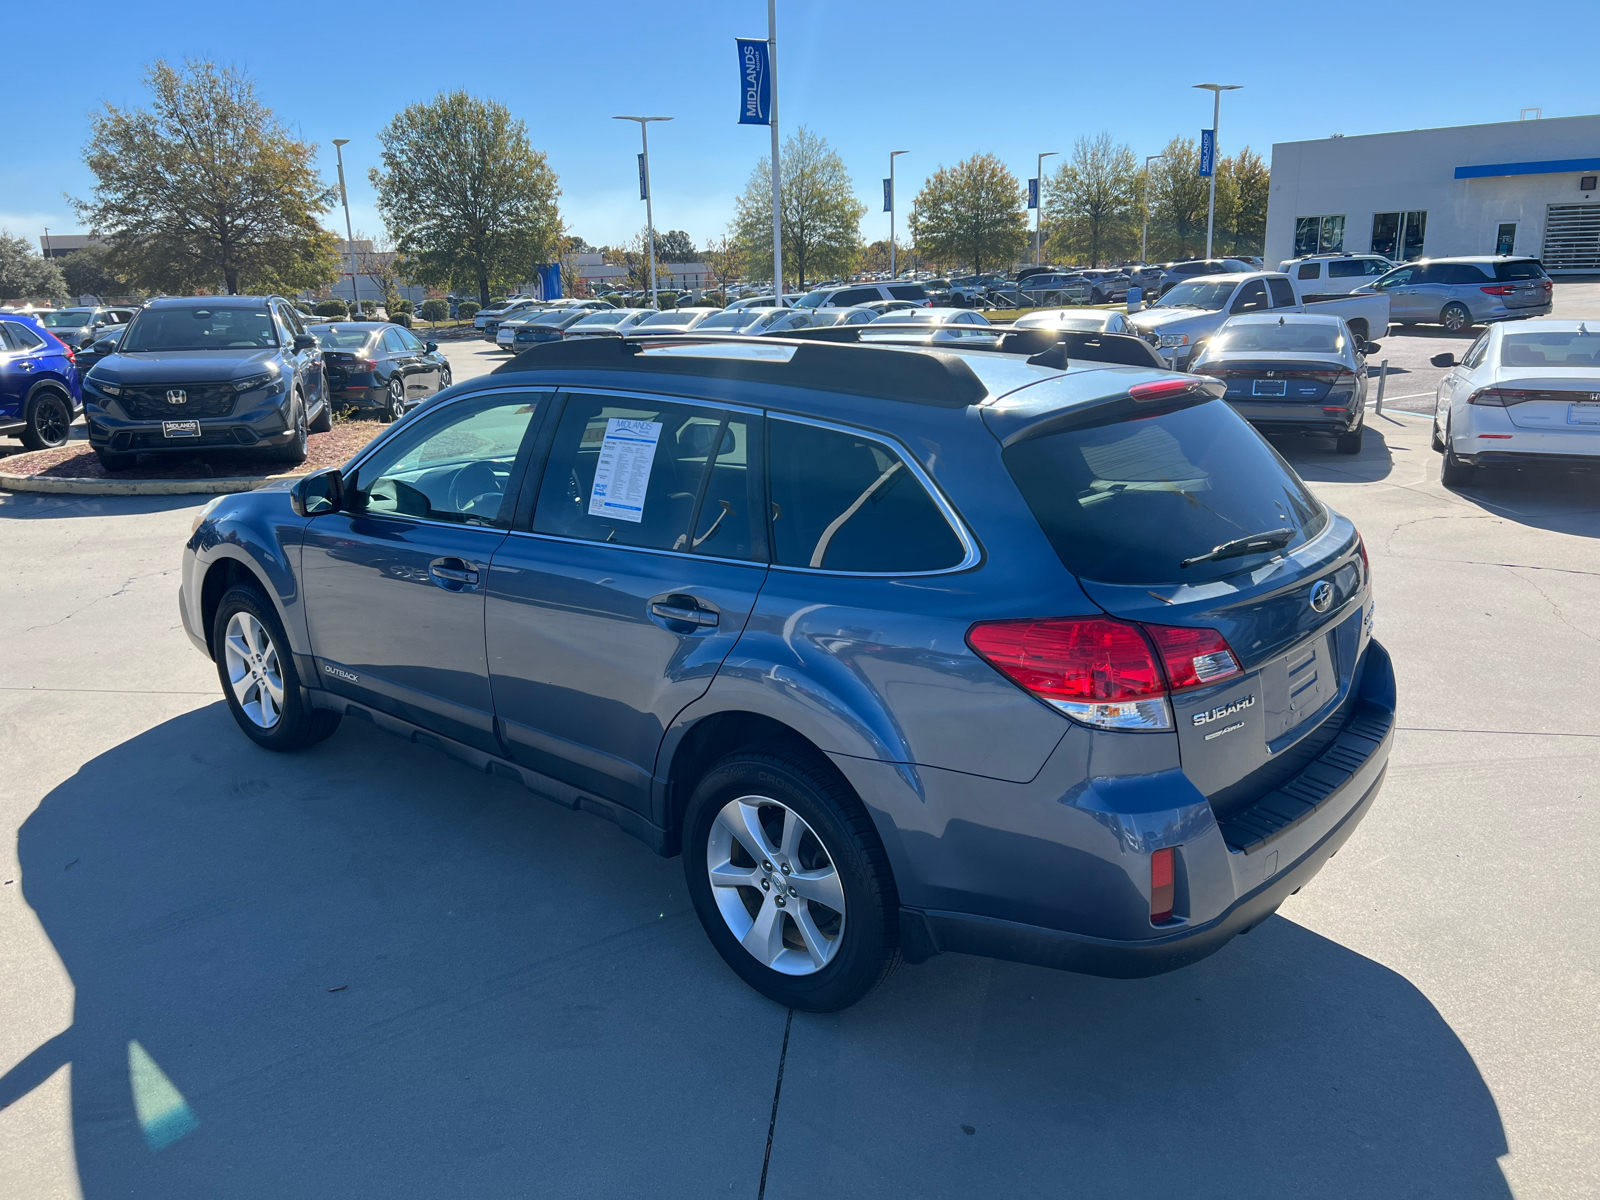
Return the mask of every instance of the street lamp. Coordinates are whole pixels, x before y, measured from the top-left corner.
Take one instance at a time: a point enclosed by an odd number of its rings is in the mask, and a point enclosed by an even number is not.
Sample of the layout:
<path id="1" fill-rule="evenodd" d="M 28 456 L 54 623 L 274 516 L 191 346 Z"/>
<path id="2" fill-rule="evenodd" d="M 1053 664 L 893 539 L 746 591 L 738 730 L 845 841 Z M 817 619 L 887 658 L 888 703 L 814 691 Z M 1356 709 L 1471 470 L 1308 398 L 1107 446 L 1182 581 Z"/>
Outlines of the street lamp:
<path id="1" fill-rule="evenodd" d="M 1057 156 L 1060 152 L 1047 152 L 1037 155 L 1036 170 L 1037 204 L 1036 208 L 1035 265 L 1042 265 L 1041 256 L 1041 229 L 1043 202 L 1043 187 L 1042 162 L 1045 157 Z"/>
<path id="2" fill-rule="evenodd" d="M 1214 113 L 1212 131 L 1212 169 L 1210 177 L 1206 255 L 1207 260 L 1212 256 L 1212 250 L 1215 204 L 1215 182 L 1218 151 L 1218 132 L 1220 112 L 1220 92 L 1227 90 L 1239 90 L 1243 85 L 1226 85 L 1211 83 L 1192 85 L 1195 89 L 1212 90 L 1214 97 Z"/>
<path id="3" fill-rule="evenodd" d="M 1142 264 L 1147 261 L 1147 243 L 1149 204 L 1149 179 L 1148 172 L 1151 162 L 1164 159 L 1166 155 L 1158 154 L 1146 156 L 1144 176 L 1144 217 L 1141 235 L 1141 252 L 1140 259 Z"/>
<path id="4" fill-rule="evenodd" d="M 898 279 L 897 272 L 895 248 L 895 205 L 896 201 L 895 190 L 895 157 L 909 152 L 904 150 L 898 150 L 890 153 L 889 201 L 890 229 L 891 279 Z"/>
<path id="5" fill-rule="evenodd" d="M 653 205 L 650 188 L 647 127 L 648 123 L 658 121 L 671 121 L 672 117 L 616 116 L 612 119 L 636 121 L 640 124 L 643 151 L 641 156 L 642 172 L 642 189 L 647 207 L 647 238 L 649 258 L 651 303 L 653 307 L 658 307 L 657 280 L 653 226 Z"/>
<path id="6" fill-rule="evenodd" d="M 339 185 L 347 226 L 347 254 L 349 261 L 354 314 L 356 318 L 361 317 L 352 228 L 342 160 L 342 146 L 349 143 L 349 139 L 333 139 L 338 161 L 338 173 Z"/>

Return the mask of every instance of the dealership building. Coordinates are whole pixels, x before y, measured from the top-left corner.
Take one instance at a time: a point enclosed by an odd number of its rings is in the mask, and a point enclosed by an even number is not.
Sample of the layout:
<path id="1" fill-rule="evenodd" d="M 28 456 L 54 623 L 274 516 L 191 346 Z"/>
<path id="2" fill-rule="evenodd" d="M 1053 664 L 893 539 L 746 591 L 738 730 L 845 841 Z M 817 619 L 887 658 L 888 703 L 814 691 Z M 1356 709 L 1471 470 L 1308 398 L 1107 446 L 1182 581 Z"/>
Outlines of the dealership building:
<path id="1" fill-rule="evenodd" d="M 1311 253 L 1375 253 L 1399 260 L 1466 255 L 1517 254 L 1539 257 L 1549 272 L 1600 272 L 1600 116 L 1576 116 L 1355 136 L 1273 144 L 1265 255 L 1268 264 Z"/>

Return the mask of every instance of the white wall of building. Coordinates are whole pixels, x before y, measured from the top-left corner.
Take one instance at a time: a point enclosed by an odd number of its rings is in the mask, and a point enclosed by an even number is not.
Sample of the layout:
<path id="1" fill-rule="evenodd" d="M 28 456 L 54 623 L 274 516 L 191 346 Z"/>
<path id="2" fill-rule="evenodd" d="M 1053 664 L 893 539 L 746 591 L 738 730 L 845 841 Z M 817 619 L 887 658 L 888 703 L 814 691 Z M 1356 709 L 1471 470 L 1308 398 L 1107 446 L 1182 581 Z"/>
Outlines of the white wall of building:
<path id="1" fill-rule="evenodd" d="M 1293 256 L 1296 217 L 1344 215 L 1344 252 L 1370 252 L 1374 214 L 1401 211 L 1428 212 L 1423 254 L 1428 257 L 1493 254 L 1500 223 L 1519 222 L 1514 253 L 1539 255 L 1542 249 L 1549 205 L 1600 204 L 1600 191 L 1580 191 L 1580 177 L 1597 173 L 1595 169 L 1456 179 L 1456 167 L 1600 159 L 1600 116 L 1581 116 L 1280 143 L 1273 145 L 1265 256 L 1270 266 Z"/>

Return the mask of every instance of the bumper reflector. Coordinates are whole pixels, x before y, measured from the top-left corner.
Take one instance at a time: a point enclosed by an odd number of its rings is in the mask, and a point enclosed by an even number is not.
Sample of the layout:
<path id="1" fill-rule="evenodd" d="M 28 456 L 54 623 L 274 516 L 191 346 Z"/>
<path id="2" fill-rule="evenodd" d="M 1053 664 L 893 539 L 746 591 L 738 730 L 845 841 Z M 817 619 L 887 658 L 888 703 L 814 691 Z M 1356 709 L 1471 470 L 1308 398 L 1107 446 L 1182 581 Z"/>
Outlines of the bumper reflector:
<path id="1" fill-rule="evenodd" d="M 1151 858 L 1151 922 L 1158 925 L 1172 918 L 1174 905 L 1174 849 L 1164 848 L 1153 852 Z"/>

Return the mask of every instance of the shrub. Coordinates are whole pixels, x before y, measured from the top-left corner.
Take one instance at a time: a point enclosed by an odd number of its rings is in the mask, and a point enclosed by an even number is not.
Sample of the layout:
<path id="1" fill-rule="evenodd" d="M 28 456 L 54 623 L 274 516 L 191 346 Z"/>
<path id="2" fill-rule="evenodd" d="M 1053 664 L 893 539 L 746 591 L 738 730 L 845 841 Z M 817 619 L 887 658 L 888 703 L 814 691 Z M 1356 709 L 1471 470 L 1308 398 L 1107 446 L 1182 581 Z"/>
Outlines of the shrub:
<path id="1" fill-rule="evenodd" d="M 448 302 L 442 299 L 428 299 L 421 305 L 420 315 L 431 323 L 437 323 L 449 317 L 449 307 Z"/>
<path id="2" fill-rule="evenodd" d="M 463 301 L 458 306 L 457 313 L 459 320 L 471 320 L 480 310 L 480 306 L 477 302 L 471 301 Z"/>
<path id="3" fill-rule="evenodd" d="M 415 312 L 415 306 L 411 300 L 403 298 L 398 298 L 386 306 L 391 313 L 398 314 L 402 313 L 410 314 Z"/>
<path id="4" fill-rule="evenodd" d="M 315 315 L 313 308 L 307 302 L 299 301 L 293 304 L 297 311 L 305 315 Z"/>
<path id="5" fill-rule="evenodd" d="M 675 293 L 667 292 L 658 292 L 658 306 L 661 311 L 675 310 L 678 306 L 678 298 Z"/>
<path id="6" fill-rule="evenodd" d="M 612 292 L 606 294 L 601 298 L 612 305 L 617 308 L 622 308 L 627 306 L 627 302 L 625 297 L 619 293 Z"/>
<path id="7" fill-rule="evenodd" d="M 699 302 L 699 306 L 707 306 L 711 307 L 722 308 L 726 306 L 726 298 L 722 293 L 709 291 L 704 294 Z"/>
<path id="8" fill-rule="evenodd" d="M 312 310 L 315 315 L 327 318 L 345 318 L 349 311 L 344 301 L 335 298 L 321 301 Z"/>
<path id="9" fill-rule="evenodd" d="M 381 306 L 377 301 L 362 301 L 360 306 L 362 314 L 369 316 L 374 315 Z"/>
<path id="10" fill-rule="evenodd" d="M 413 319 L 411 314 L 406 312 L 398 312 L 391 315 L 389 319 L 391 323 L 399 325 L 407 328 L 411 327 Z"/>

